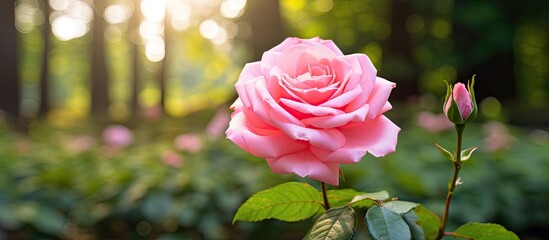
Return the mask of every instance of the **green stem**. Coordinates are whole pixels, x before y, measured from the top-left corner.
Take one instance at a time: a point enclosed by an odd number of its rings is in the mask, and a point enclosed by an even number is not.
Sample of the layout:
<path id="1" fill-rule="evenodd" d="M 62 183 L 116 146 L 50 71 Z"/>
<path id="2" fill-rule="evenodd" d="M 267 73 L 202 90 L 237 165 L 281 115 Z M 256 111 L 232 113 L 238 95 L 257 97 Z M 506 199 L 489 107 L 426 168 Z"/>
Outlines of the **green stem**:
<path id="1" fill-rule="evenodd" d="M 464 124 L 456 124 L 455 127 L 457 134 L 457 143 L 456 152 L 454 158 L 454 169 L 452 179 L 449 185 L 445 205 L 441 226 L 439 230 L 439 234 L 437 239 L 441 239 L 445 235 L 444 231 L 448 220 L 449 210 L 453 194 L 457 186 L 457 182 L 459 178 L 459 173 L 462 164 L 461 160 L 462 142 L 462 137 L 465 126 Z"/>
<path id="2" fill-rule="evenodd" d="M 330 208 L 329 202 L 327 196 L 325 183 L 323 182 L 321 182 L 321 186 L 323 195 L 324 204 L 324 208 L 327 210 L 331 209 Z"/>

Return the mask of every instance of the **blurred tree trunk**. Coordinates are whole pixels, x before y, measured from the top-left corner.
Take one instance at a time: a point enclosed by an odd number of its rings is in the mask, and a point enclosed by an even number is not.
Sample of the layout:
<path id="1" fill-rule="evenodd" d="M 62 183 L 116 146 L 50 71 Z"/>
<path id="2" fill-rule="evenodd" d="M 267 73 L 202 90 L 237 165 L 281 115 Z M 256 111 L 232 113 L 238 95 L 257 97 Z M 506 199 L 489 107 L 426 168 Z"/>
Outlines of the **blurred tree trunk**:
<path id="1" fill-rule="evenodd" d="M 20 87 L 17 76 L 17 57 L 16 53 L 17 41 L 17 33 L 15 27 L 14 5 L 14 1 L 5 1 L 0 1 L 0 37 L 0 53 L 2 57 L 0 59 L 0 75 L 2 79 L 2 87 L 0 87 L 0 109 L 6 112 L 16 121 L 19 114 L 20 91 Z"/>
<path id="2" fill-rule="evenodd" d="M 282 25 L 279 8 L 279 4 L 277 0 L 262 0 L 260 1 L 248 1 L 244 19 L 246 21 L 251 25 L 252 33 L 250 43 L 253 49 L 254 60 L 260 60 L 262 55 L 266 50 L 270 49 L 278 44 L 286 37 Z"/>
<path id="3" fill-rule="evenodd" d="M 131 100 L 131 113 L 134 117 L 138 115 L 140 109 L 139 108 L 138 96 L 139 92 L 139 70 L 141 66 L 140 61 L 140 44 L 141 38 L 139 32 L 139 28 L 141 19 L 140 0 L 134 0 L 134 9 L 132 17 L 130 21 L 130 26 L 131 36 L 133 43 L 133 70 L 132 68 L 133 76 L 131 86 Z"/>
<path id="4" fill-rule="evenodd" d="M 43 2 L 43 6 L 45 19 L 43 29 L 42 29 L 44 45 L 43 46 L 42 66 L 41 70 L 40 89 L 40 103 L 38 112 L 38 116 L 45 116 L 49 109 L 49 74 L 49 56 L 51 41 L 51 24 L 49 18 L 51 10 L 47 2 Z"/>
<path id="5" fill-rule="evenodd" d="M 164 43 L 165 55 L 163 60 L 159 62 L 160 65 L 158 73 L 158 77 L 160 93 L 160 106 L 163 114 L 167 111 L 165 110 L 166 96 L 166 85 L 167 71 L 166 67 L 168 63 L 167 61 L 168 57 L 168 49 L 171 49 L 170 45 L 171 35 L 171 29 L 170 25 L 171 25 L 169 20 L 171 16 L 167 6 L 166 7 L 164 23 Z"/>
<path id="6" fill-rule="evenodd" d="M 109 104 L 108 79 L 108 74 L 106 66 L 104 52 L 105 54 L 104 43 L 104 28 L 106 24 L 103 15 L 106 5 L 106 0 L 95 0 L 94 3 L 95 14 L 93 28 L 92 52 L 91 95 L 91 110 L 92 114 L 103 115 L 107 113 Z"/>
<path id="7" fill-rule="evenodd" d="M 403 65 L 406 63 L 415 63 L 414 59 L 412 55 L 413 48 L 410 36 L 406 28 L 406 19 L 413 13 L 411 3 L 406 0 L 396 0 L 392 2 L 391 9 L 390 23 L 391 27 L 391 36 L 385 44 L 388 44 L 386 56 L 384 56 L 384 61 L 393 61 L 393 64 L 384 64 L 384 74 L 389 79 L 398 79 L 398 86 L 394 91 L 391 98 L 397 100 L 406 100 L 404 99 L 398 99 L 399 96 L 410 96 L 418 94 L 418 70 L 416 64 L 409 64 Z M 397 67 L 399 69 L 390 69 L 391 66 Z"/>

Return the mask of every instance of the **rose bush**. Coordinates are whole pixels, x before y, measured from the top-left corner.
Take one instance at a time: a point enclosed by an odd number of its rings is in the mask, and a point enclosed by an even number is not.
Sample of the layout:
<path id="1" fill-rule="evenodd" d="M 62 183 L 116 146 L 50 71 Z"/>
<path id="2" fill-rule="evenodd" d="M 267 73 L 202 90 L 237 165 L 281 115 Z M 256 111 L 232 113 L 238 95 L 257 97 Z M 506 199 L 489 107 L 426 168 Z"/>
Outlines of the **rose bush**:
<path id="1" fill-rule="evenodd" d="M 367 56 L 363 54 L 344 55 L 341 51 L 331 40 L 288 38 L 281 43 L 263 54 L 261 61 L 246 64 L 241 73 L 235 87 L 239 97 L 231 107 L 234 111 L 226 133 L 228 138 L 244 150 L 258 157 L 265 158 L 274 173 L 293 173 L 302 177 L 309 177 L 333 185 L 338 185 L 339 175 L 339 164 L 358 163 L 367 152 L 377 157 L 382 156 L 395 151 L 399 127 L 382 114 L 392 108 L 387 99 L 396 84 L 376 76 L 377 70 Z"/>

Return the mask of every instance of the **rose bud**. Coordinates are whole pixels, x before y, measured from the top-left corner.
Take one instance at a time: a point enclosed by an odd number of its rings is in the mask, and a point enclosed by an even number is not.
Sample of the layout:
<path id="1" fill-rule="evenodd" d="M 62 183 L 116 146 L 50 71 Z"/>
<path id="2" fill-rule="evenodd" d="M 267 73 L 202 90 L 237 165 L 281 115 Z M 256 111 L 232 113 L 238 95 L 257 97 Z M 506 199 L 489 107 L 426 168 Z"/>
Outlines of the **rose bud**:
<path id="1" fill-rule="evenodd" d="M 473 86 L 474 86 L 474 75 L 470 83 L 468 83 L 467 89 L 463 83 L 456 83 L 452 89 L 451 85 L 447 84 L 447 88 L 446 101 L 444 105 L 444 112 L 450 121 L 456 124 L 463 124 L 471 121 L 476 117 L 477 111 L 477 106 L 475 98 Z"/>

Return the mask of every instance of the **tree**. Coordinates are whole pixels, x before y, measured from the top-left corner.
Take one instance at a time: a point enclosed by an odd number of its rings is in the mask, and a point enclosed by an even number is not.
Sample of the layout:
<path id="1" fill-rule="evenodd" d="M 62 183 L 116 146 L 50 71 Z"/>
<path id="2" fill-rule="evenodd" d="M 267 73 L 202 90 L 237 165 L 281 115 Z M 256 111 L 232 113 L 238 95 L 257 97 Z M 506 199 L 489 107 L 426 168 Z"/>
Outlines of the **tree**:
<path id="1" fill-rule="evenodd" d="M 44 6 L 43 5 L 45 19 L 44 24 L 42 30 L 44 44 L 44 48 L 42 58 L 42 63 L 40 85 L 40 102 L 38 116 L 44 116 L 48 112 L 49 106 L 49 60 L 49 56 L 51 41 L 50 42 L 51 34 L 51 24 L 49 18 L 51 10 L 47 2 L 43 2 Z"/>
<path id="2" fill-rule="evenodd" d="M 134 116 L 136 116 L 139 110 L 138 94 L 139 92 L 139 70 L 141 66 L 140 61 L 140 47 L 139 40 L 140 42 L 139 28 L 141 20 L 140 0 L 136 0 L 138 1 L 134 1 L 134 8 L 133 12 L 132 19 L 130 19 L 130 25 L 131 37 L 134 43 L 133 46 L 133 76 L 131 86 L 131 111 Z"/>
<path id="3" fill-rule="evenodd" d="M 15 120 L 17 119 L 19 113 L 20 91 L 20 87 L 17 76 L 17 57 L 16 52 L 17 44 L 16 40 L 17 34 L 15 26 L 14 1 L 0 1 L 0 37 L 0 53 L 2 57 L 0 59 L 0 75 L 2 79 L 2 85 L 0 88 L 0 108 L 7 113 Z"/>
<path id="4" fill-rule="evenodd" d="M 106 1 L 104 0 L 95 0 L 95 14 L 93 26 L 92 54 L 91 95 L 91 112 L 94 114 L 102 115 L 106 114 L 108 110 L 109 101 L 108 82 L 109 84 L 107 68 L 104 55 L 105 51 L 104 46 L 104 27 L 106 23 L 103 17 L 103 13 L 105 9 Z"/>
<path id="5" fill-rule="evenodd" d="M 252 36 L 250 40 L 250 43 L 253 49 L 254 60 L 259 60 L 265 51 L 280 43 L 284 39 L 285 35 L 282 26 L 282 22 L 279 10 L 280 8 L 277 0 L 265 0 L 261 1 L 248 1 L 247 8 L 244 16 L 246 21 L 250 23 L 252 30 Z"/>

